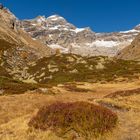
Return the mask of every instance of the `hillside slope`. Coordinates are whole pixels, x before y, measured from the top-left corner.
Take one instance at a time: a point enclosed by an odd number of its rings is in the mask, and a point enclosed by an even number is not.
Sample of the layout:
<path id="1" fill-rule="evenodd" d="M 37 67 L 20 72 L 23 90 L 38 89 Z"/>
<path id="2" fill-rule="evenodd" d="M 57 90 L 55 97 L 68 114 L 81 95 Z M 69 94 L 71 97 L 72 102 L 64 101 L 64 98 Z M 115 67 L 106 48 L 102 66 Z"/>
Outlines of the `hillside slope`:
<path id="1" fill-rule="evenodd" d="M 140 66 L 138 62 L 132 61 L 119 60 L 111 58 L 101 56 L 91 57 L 83 57 L 79 55 L 71 54 L 57 54 L 59 55 L 54 55 L 49 57 L 45 57 L 31 64 L 26 70 L 24 79 L 28 80 L 31 79 L 37 82 L 42 83 L 54 83 L 59 84 L 57 83 L 71 82 L 76 81 L 81 82 L 85 81 L 86 82 L 96 82 L 103 81 L 101 82 L 114 81 L 119 81 L 119 78 L 121 78 L 129 80 L 134 79 L 138 79 L 139 77 Z"/>
<path id="2" fill-rule="evenodd" d="M 17 27 L 18 20 L 8 9 L 4 8 L 5 9 L 0 9 L 0 48 L 1 66 L 8 71 L 8 73 L 15 76 L 16 78 L 16 73 L 21 73 L 22 76 L 23 69 L 28 65 L 28 64 L 41 58 L 44 56 L 49 56 L 51 53 L 51 49 L 50 49 L 45 45 L 37 41 L 32 39 L 29 34 Z M 14 26 L 13 24 L 14 21 Z"/>
<path id="3" fill-rule="evenodd" d="M 140 33 L 131 44 L 132 45 L 130 45 L 122 50 L 122 51 L 119 52 L 116 57 L 119 59 L 131 60 L 135 60 L 139 61 L 140 59 Z"/>

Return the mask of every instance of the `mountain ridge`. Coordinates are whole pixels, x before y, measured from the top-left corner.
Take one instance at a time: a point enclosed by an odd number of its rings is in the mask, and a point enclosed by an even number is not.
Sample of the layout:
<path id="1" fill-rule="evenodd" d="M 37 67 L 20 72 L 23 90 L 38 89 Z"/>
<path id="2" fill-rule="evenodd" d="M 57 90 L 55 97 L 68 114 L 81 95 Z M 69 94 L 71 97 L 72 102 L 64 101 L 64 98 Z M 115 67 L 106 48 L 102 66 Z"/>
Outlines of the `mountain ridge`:
<path id="1" fill-rule="evenodd" d="M 25 31 L 29 33 L 33 38 L 38 40 L 45 44 L 47 44 L 50 48 L 55 49 L 59 49 L 63 52 L 66 53 L 70 52 L 81 55 L 86 56 L 102 55 L 107 56 L 114 56 L 121 50 L 126 46 L 130 45 L 133 40 L 140 32 L 140 26 L 138 25 L 133 29 L 126 31 L 115 32 L 107 33 L 96 33 L 89 28 L 90 27 L 82 28 L 78 28 L 72 24 L 70 23 L 64 18 L 58 15 L 53 15 L 46 18 L 45 16 L 39 16 L 33 19 L 21 21 L 22 27 Z"/>
<path id="2" fill-rule="evenodd" d="M 9 27 L 9 28 L 14 29 L 15 32 L 20 33 L 22 37 L 22 41 L 27 45 L 34 46 L 40 50 L 41 50 L 42 56 L 54 54 L 59 50 L 62 53 L 71 53 L 80 55 L 85 56 L 106 56 L 113 57 L 115 56 L 122 50 L 127 46 L 131 45 L 131 44 L 134 39 L 140 32 L 140 24 L 136 26 L 132 29 L 127 31 L 114 32 L 106 33 L 97 33 L 93 31 L 92 31 L 90 27 L 81 28 L 77 28 L 77 27 L 70 23 L 63 17 L 59 15 L 53 15 L 46 18 L 45 16 L 38 16 L 32 19 L 20 20 L 8 9 L 6 8 L 2 8 L 0 14 L 1 18 L 0 20 Z M 50 50 L 50 53 L 48 54 L 47 50 Z M 28 43 L 31 42 L 33 43 Z"/>

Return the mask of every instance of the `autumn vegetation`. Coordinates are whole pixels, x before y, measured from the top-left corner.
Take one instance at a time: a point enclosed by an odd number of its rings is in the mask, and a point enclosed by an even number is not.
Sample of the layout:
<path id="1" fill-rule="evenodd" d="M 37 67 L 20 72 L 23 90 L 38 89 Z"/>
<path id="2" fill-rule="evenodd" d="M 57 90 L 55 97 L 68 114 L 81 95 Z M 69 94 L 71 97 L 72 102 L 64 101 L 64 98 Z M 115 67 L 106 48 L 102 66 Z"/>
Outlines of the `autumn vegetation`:
<path id="1" fill-rule="evenodd" d="M 33 128 L 45 131 L 47 130 L 51 130 L 60 136 L 64 136 L 68 133 L 72 131 L 75 136 L 88 138 L 93 137 L 97 137 L 106 133 L 107 132 L 112 130 L 116 125 L 118 120 L 117 115 L 108 109 L 104 107 L 95 105 L 87 102 L 77 102 L 67 103 L 57 102 L 55 103 L 54 103 L 49 106 L 45 106 L 39 110 L 37 114 L 30 120 L 29 125 L 32 129 Z"/>

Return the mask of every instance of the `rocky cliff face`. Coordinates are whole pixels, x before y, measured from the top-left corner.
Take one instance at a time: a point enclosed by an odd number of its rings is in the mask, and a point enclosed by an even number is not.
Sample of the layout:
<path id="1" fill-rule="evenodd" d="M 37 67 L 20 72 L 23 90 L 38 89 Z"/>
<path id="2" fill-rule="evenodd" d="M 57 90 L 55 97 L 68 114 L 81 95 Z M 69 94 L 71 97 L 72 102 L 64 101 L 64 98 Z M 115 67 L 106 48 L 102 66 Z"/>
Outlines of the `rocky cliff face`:
<path id="1" fill-rule="evenodd" d="M 15 22 L 18 21 L 18 20 L 15 15 L 11 12 L 10 11 L 9 9 L 3 7 L 3 8 L 0 9 L 0 23 L 4 23 L 6 25 L 11 28 L 13 28 L 12 25 L 13 27 L 13 22 L 17 23 Z"/>
<path id="2" fill-rule="evenodd" d="M 28 20 L 24 20 L 20 22 L 21 28 L 23 29 L 31 35 L 34 39 L 38 40 L 47 45 L 54 50 L 59 49 L 64 53 L 73 53 L 82 55 L 87 56 L 93 56 L 100 55 L 109 56 L 113 56 L 117 54 L 117 52 L 124 48 L 126 46 L 130 45 L 133 39 L 137 36 L 140 31 L 140 26 L 136 26 L 134 29 L 127 31 L 108 33 L 97 33 L 93 32 L 90 28 L 78 28 L 68 22 L 62 17 L 57 15 L 54 15 L 47 18 L 44 17 L 46 16 L 40 16 L 34 19 Z"/>
<path id="3" fill-rule="evenodd" d="M 86 45 L 86 43 L 90 43 L 91 44 L 94 39 L 95 41 L 95 33 L 90 30 L 92 29 L 88 28 L 85 28 L 81 29 L 77 28 L 73 25 L 67 22 L 64 18 L 57 15 L 52 16 L 47 18 L 43 17 L 40 16 L 34 19 L 30 20 L 25 20 L 21 22 L 22 24 L 23 29 L 31 35 L 34 39 L 38 39 L 39 40 L 45 44 L 47 44 L 50 48 L 55 49 L 61 49 L 62 52 L 71 52 L 74 47 L 77 48 L 81 47 Z"/>
<path id="4" fill-rule="evenodd" d="M 119 52 L 116 57 L 120 59 L 132 60 L 136 60 L 139 61 L 140 59 L 140 33 L 134 40 L 131 44 L 132 45 L 130 45 L 122 50 L 122 51 Z"/>

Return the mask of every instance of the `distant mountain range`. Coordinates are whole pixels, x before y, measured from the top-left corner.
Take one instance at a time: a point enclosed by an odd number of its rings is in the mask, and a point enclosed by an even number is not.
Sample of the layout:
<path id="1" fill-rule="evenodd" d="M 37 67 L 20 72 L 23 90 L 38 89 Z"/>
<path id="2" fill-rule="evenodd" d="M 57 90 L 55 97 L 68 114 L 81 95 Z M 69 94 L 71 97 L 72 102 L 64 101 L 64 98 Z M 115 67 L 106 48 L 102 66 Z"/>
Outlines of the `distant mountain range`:
<path id="1" fill-rule="evenodd" d="M 129 45 L 130 45 L 133 40 L 140 32 L 140 25 L 138 25 L 131 30 L 127 31 L 116 32 L 108 33 L 96 33 L 89 28 L 90 27 L 84 28 L 78 28 L 73 25 L 65 20 L 64 18 L 58 15 L 54 15 L 47 18 L 44 17 L 46 16 L 39 16 L 34 19 L 20 21 L 20 27 L 25 31 L 30 34 L 32 38 L 38 40 L 49 47 L 53 49 L 59 49 L 64 53 L 72 53 L 79 54 L 85 56 L 95 56 L 99 55 L 110 56 L 115 56 L 120 50 Z"/>
<path id="2" fill-rule="evenodd" d="M 28 35 L 31 36 L 32 40 L 36 41 L 44 46 L 51 51 L 51 54 L 54 54 L 58 49 L 63 53 L 71 53 L 78 54 L 84 56 L 101 56 L 99 55 L 107 56 L 111 56 L 111 57 L 116 55 L 127 46 L 129 46 L 134 39 L 140 32 L 140 25 L 138 25 L 132 29 L 127 31 L 114 32 L 110 33 L 97 33 L 93 31 L 88 27 L 84 28 L 78 28 L 64 19 L 64 18 L 58 15 L 54 15 L 47 18 L 44 16 L 39 16 L 33 19 L 25 20 L 20 20 L 12 13 L 7 9 L 5 7 L 1 12 L 1 18 L 6 23 L 4 24 L 9 24 L 9 26 L 13 26 L 12 24 L 14 21 L 14 25 L 17 31 L 18 30 L 19 30 Z M 45 53 L 44 50 L 43 53 Z"/>

